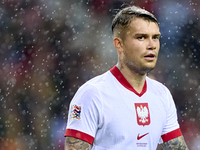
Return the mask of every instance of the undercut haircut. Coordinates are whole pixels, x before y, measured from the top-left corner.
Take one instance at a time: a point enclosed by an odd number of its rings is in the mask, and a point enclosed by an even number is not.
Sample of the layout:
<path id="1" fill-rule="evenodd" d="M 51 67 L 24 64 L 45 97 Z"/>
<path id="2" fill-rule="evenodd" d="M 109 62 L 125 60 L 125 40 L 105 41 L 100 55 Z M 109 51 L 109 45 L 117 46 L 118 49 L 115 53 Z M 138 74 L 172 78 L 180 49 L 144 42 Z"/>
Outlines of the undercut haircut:
<path id="1" fill-rule="evenodd" d="M 118 36 L 123 39 L 124 37 L 124 33 L 126 30 L 126 29 L 130 24 L 134 18 L 141 18 L 148 21 L 153 22 L 159 25 L 157 20 L 155 16 L 153 14 L 146 10 L 136 6 L 131 6 L 124 8 L 117 13 L 112 22 L 112 31 L 113 37 L 117 35 Z"/>

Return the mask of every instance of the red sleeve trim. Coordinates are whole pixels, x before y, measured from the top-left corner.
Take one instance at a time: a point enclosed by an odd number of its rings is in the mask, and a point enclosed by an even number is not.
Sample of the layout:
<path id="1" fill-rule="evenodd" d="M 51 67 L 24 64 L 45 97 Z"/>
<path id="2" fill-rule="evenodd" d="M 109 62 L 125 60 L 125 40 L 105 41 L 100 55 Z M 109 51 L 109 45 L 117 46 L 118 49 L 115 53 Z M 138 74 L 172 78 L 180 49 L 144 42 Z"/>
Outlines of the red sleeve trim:
<path id="1" fill-rule="evenodd" d="M 64 136 L 66 136 L 64 137 L 68 136 L 80 139 L 81 140 L 85 141 L 91 144 L 92 145 L 94 139 L 95 138 L 87 134 L 80 131 L 79 131 L 72 129 L 67 129 Z"/>
<path id="2" fill-rule="evenodd" d="M 172 131 L 161 136 L 164 143 L 165 142 L 166 142 L 170 140 L 178 137 L 182 135 L 180 128 L 177 129 Z"/>

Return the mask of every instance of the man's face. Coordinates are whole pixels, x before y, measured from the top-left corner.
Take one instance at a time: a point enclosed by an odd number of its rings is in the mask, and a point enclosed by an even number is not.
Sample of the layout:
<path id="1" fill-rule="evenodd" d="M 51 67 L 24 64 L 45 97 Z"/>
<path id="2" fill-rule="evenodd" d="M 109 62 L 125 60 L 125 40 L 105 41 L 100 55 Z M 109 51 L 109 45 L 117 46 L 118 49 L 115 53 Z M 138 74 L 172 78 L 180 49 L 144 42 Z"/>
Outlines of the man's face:
<path id="1" fill-rule="evenodd" d="M 122 46 L 123 52 L 119 53 L 119 55 L 122 65 L 126 65 L 130 70 L 140 74 L 145 74 L 154 68 L 156 64 L 157 59 L 160 46 L 159 38 L 160 36 L 159 26 L 156 23 L 144 20 L 141 18 L 135 18 L 130 24 L 128 28 L 125 32 L 125 36 L 124 37 Z"/>

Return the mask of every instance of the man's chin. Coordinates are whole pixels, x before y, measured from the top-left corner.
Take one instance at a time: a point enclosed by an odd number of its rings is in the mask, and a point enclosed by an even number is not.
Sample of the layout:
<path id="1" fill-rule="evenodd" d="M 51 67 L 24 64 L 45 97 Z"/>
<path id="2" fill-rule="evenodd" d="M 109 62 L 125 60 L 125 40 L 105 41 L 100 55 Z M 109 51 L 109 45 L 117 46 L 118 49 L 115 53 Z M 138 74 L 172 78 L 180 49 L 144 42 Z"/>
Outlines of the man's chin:
<path id="1" fill-rule="evenodd" d="M 142 69 L 141 74 L 146 74 L 152 71 L 154 68 L 144 68 L 146 69 Z"/>
<path id="2" fill-rule="evenodd" d="M 129 64 L 127 63 L 126 65 L 131 71 L 136 73 L 139 74 L 144 75 L 148 73 L 154 69 L 155 67 L 155 65 L 151 64 L 146 65 L 138 67 L 140 66 L 138 64 L 138 66 L 131 64 L 133 63 Z"/>
<path id="3" fill-rule="evenodd" d="M 146 74 L 153 70 L 155 67 L 156 66 L 151 66 L 153 67 L 147 67 L 141 68 L 141 74 Z"/>

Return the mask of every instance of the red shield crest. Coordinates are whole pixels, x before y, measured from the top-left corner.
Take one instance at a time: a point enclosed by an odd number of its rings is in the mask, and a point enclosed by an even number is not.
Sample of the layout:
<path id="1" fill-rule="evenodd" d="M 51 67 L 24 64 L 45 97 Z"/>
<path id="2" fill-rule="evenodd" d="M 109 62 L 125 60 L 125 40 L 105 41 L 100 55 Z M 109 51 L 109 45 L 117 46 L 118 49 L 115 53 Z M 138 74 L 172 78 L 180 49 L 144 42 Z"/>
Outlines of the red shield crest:
<path id="1" fill-rule="evenodd" d="M 135 108 L 137 117 L 137 121 L 138 125 L 144 125 L 142 126 L 149 125 L 151 121 L 150 120 L 150 115 L 149 110 L 148 103 L 135 103 Z"/>

